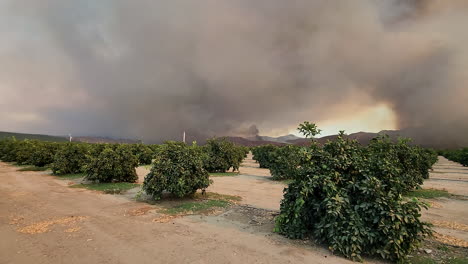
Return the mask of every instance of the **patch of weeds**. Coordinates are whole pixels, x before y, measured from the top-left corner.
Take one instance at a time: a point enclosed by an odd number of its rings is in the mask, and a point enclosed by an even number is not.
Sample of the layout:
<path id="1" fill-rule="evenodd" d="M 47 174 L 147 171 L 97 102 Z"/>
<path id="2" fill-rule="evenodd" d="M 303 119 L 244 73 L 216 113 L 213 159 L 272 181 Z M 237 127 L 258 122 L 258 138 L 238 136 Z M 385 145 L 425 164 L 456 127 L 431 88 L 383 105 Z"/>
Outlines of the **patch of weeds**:
<path id="1" fill-rule="evenodd" d="M 445 245 L 441 245 L 436 248 L 441 251 L 446 253 L 449 252 L 449 248 Z"/>
<path id="2" fill-rule="evenodd" d="M 410 192 L 405 195 L 408 197 L 413 197 L 426 199 L 445 198 L 449 198 L 454 196 L 445 190 L 431 189 L 419 189 Z"/>
<path id="3" fill-rule="evenodd" d="M 220 177 L 233 176 L 237 176 L 241 174 L 238 172 L 225 172 L 223 173 L 209 173 L 210 177 Z"/>
<path id="4" fill-rule="evenodd" d="M 208 192 L 203 195 L 202 193 L 196 193 L 194 196 L 195 199 L 206 199 L 221 200 L 225 200 L 231 202 L 238 202 L 242 200 L 243 199 L 239 196 L 236 196 L 221 194 L 210 192 Z"/>
<path id="5" fill-rule="evenodd" d="M 17 170 L 20 171 L 45 171 L 50 169 L 48 167 L 44 167 L 30 166 L 24 166 L 26 167 L 21 167 L 21 168 Z"/>
<path id="6" fill-rule="evenodd" d="M 420 249 L 413 252 L 411 257 L 409 259 L 409 263 L 420 264 L 442 263 L 443 264 L 468 264 L 468 260 L 466 256 L 468 256 L 468 248 L 461 247 L 445 244 L 432 238 L 424 240 L 420 246 Z M 426 252 L 425 254 L 425 249 L 433 250 L 432 251 L 429 256 Z"/>
<path id="7" fill-rule="evenodd" d="M 468 264 L 468 258 L 451 258 L 446 261 L 447 264 Z"/>
<path id="8" fill-rule="evenodd" d="M 431 258 L 429 257 L 419 256 L 418 256 L 411 258 L 409 261 L 409 263 L 414 264 L 436 264 L 437 262 Z"/>
<path id="9" fill-rule="evenodd" d="M 91 184 L 80 184 L 69 186 L 72 188 L 84 188 L 89 190 L 93 190 L 103 192 L 107 194 L 120 194 L 124 193 L 129 190 L 137 187 L 141 185 L 134 183 L 93 183 Z"/>
<path id="10" fill-rule="evenodd" d="M 67 180 L 71 180 L 83 178 L 87 175 L 84 173 L 81 173 L 77 174 L 73 174 L 57 175 L 53 175 L 61 179 Z"/>
<path id="11" fill-rule="evenodd" d="M 166 209 L 162 211 L 163 213 L 168 214 L 174 215 L 192 213 L 201 212 L 213 209 L 214 208 L 225 208 L 229 206 L 231 202 L 224 200 L 203 200 L 201 201 L 194 201 L 184 202 L 171 208 Z"/>
<path id="12" fill-rule="evenodd" d="M 200 193 L 193 194 L 192 198 L 180 199 L 169 199 L 167 200 L 163 199 L 157 203 L 164 208 L 159 212 L 161 213 L 171 215 L 184 215 L 202 213 L 208 213 L 214 211 L 218 209 L 226 208 L 237 202 L 241 201 L 242 198 L 238 196 L 227 195 L 209 192 L 204 194 Z"/>

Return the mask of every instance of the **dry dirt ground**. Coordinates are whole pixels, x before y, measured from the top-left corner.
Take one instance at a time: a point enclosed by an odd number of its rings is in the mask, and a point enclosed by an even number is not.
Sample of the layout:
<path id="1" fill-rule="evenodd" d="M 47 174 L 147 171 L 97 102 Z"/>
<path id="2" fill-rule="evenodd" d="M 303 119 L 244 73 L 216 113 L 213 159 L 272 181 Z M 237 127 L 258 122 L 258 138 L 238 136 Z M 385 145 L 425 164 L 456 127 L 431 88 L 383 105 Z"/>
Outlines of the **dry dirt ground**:
<path id="1" fill-rule="evenodd" d="M 434 224 L 434 230 L 444 236 L 453 237 L 453 240 L 460 239 L 460 243 L 468 247 L 468 167 L 464 167 L 457 163 L 450 161 L 443 157 L 439 157 L 439 160 L 433 168 L 434 171 L 430 173 L 430 178 L 423 183 L 423 188 L 428 189 L 436 189 L 447 190 L 449 193 L 457 195 L 452 198 L 442 198 L 426 201 L 433 206 L 428 210 L 423 212 L 423 219 Z"/>
<path id="2" fill-rule="evenodd" d="M 81 189 L 68 188 L 68 182 L 41 172 L 19 172 L 16 167 L 4 163 L 0 163 L 0 240 L 0 263 L 185 263 L 352 263 L 342 258 L 334 256 L 326 249 L 307 241 L 291 241 L 273 233 L 273 219 L 277 212 L 285 184 L 269 180 L 269 170 L 259 168 L 249 157 L 241 167 L 239 176 L 215 177 L 208 191 L 243 197 L 240 204 L 216 215 L 196 215 L 174 218 L 165 218 L 155 212 L 151 205 L 136 202 L 123 195 L 109 195 Z M 463 199 L 439 199 L 430 201 L 434 206 L 424 214 L 424 219 L 439 221 L 438 232 L 466 241 L 468 220 L 467 201 Z M 425 184 L 429 187 L 456 190 L 461 181 L 452 181 L 458 177 L 466 179 L 464 168 L 443 159 L 437 164 L 431 180 Z M 139 168 L 140 181 L 148 171 L 144 168 Z M 461 188 L 457 194 L 466 195 L 466 189 Z"/>
<path id="3" fill-rule="evenodd" d="M 148 204 L 135 202 L 123 196 L 102 194 L 82 189 L 69 188 L 67 182 L 40 172 L 19 172 L 16 167 L 0 162 L 0 192 L 3 196 L 0 200 L 0 263 L 171 263 L 351 263 L 345 259 L 331 255 L 326 249 L 290 241 L 272 233 L 272 221 L 265 223 L 255 219 L 269 219 L 258 214 L 270 214 L 266 211 L 246 206 L 236 206 L 220 215 L 206 216 L 201 215 L 168 219 L 160 218 Z M 275 213 L 270 213 L 271 220 Z"/>

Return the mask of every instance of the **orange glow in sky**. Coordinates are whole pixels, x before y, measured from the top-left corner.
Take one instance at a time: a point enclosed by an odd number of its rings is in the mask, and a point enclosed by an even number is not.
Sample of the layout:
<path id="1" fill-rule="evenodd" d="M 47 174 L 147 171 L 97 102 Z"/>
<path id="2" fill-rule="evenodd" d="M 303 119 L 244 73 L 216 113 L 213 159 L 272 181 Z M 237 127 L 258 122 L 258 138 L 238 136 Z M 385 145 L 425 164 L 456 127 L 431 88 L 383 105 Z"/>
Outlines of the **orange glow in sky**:
<path id="1" fill-rule="evenodd" d="M 344 130 L 348 134 L 362 131 L 365 132 L 379 132 L 382 130 L 393 130 L 397 129 L 397 121 L 396 116 L 390 107 L 384 104 L 381 104 L 356 113 L 351 116 L 344 117 L 339 119 L 334 119 L 318 122 L 317 125 L 322 131 L 320 136 L 325 136 L 337 134 L 340 130 Z"/>

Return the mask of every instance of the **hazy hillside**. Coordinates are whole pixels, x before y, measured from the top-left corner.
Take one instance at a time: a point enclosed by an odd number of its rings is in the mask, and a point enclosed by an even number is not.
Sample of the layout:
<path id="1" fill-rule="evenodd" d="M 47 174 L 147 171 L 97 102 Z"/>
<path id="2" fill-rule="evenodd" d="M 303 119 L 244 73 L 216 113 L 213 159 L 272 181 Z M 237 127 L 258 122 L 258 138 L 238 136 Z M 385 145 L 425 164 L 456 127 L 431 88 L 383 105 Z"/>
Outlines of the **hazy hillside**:
<path id="1" fill-rule="evenodd" d="M 260 137 L 261 139 L 265 141 L 269 141 L 283 143 L 289 143 L 289 141 L 304 139 L 291 134 L 289 134 L 289 135 L 277 137 L 261 136 Z"/>
<path id="2" fill-rule="evenodd" d="M 84 137 L 75 137 L 71 140 L 75 142 L 95 143 L 100 143 L 119 144 L 117 143 L 124 144 L 132 144 L 141 143 L 141 141 L 139 140 L 125 139 L 115 139 L 107 137 L 93 137 L 88 136 Z"/>
<path id="3" fill-rule="evenodd" d="M 6 132 L 0 132 L 0 139 L 2 139 L 10 137 L 14 137 L 18 140 L 22 140 L 26 139 L 37 140 L 55 142 L 64 142 L 68 141 L 68 138 L 64 137 L 57 136 L 53 136 L 37 134 L 26 134 L 22 133 Z"/>
<path id="4" fill-rule="evenodd" d="M 18 140 L 30 139 L 31 140 L 37 140 L 53 142 L 65 142 L 69 141 L 69 138 L 64 136 L 54 136 L 38 134 L 30 134 L 10 132 L 0 132 L 0 140 L 6 138 L 10 137 L 14 137 Z M 73 137 L 72 141 L 75 142 L 98 143 L 126 143 L 130 144 L 137 143 L 141 143 L 141 140 L 121 139 L 116 139 L 105 137 L 91 137 L 88 136 L 84 137 Z"/>

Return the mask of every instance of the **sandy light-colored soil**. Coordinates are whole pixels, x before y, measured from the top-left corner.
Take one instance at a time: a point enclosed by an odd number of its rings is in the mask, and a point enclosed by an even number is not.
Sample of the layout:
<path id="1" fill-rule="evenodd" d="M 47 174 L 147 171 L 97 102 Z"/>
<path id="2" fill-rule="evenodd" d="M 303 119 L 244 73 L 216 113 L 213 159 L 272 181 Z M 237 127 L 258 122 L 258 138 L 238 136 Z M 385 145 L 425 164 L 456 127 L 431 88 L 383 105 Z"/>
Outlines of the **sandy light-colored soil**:
<path id="1" fill-rule="evenodd" d="M 266 231 L 247 229 L 248 223 L 240 224 L 240 219 L 220 216 L 198 216 L 177 218 L 161 221 L 152 211 L 147 209 L 148 204 L 134 202 L 122 196 L 107 195 L 80 189 L 68 188 L 67 182 L 38 172 L 18 172 L 15 167 L 0 162 L 0 192 L 3 196 L 0 200 L 0 263 L 164 263 L 350 263 L 345 259 L 333 256 L 325 248 L 310 249 L 306 246 L 299 246 L 271 233 L 271 226 Z"/>
<path id="2" fill-rule="evenodd" d="M 151 205 L 134 201 L 123 195 L 108 195 L 82 189 L 68 188 L 68 182 L 48 175 L 43 172 L 18 172 L 16 167 L 0 162 L 0 192 L 4 196 L 0 201 L 0 263 L 187 263 L 352 263 L 342 258 L 334 256 L 323 247 L 318 247 L 307 241 L 291 241 L 273 233 L 273 218 L 277 215 L 285 184 L 270 180 L 269 171 L 258 167 L 249 155 L 241 168 L 239 176 L 213 177 L 213 184 L 207 191 L 240 196 L 242 200 L 239 205 L 217 215 L 195 215 L 175 218 L 159 216 Z M 425 220 L 436 222 L 436 231 L 441 234 L 443 239 L 467 241 L 467 199 L 439 199 L 430 201 L 435 205 L 423 215 Z M 450 171 L 464 169 L 456 164 L 441 159 L 427 183 L 429 187 L 454 191 L 461 182 L 450 180 L 465 177 Z M 147 168 L 142 167 L 137 170 L 142 182 L 148 172 Z M 444 175 L 448 180 L 438 180 L 439 175 Z M 458 194 L 464 194 L 460 188 Z"/>
<path id="3" fill-rule="evenodd" d="M 434 189 L 447 190 L 449 193 L 457 195 L 452 198 L 443 198 L 427 200 L 432 206 L 429 210 L 423 212 L 423 220 L 433 223 L 435 231 L 445 237 L 454 240 L 460 240 L 458 244 L 468 246 L 468 168 L 454 162 L 450 161 L 443 157 L 439 157 L 437 164 L 433 167 L 434 171 L 430 173 L 430 178 L 423 183 L 423 188 L 428 189 Z"/>
<path id="4" fill-rule="evenodd" d="M 238 196 L 242 197 L 242 203 L 248 205 L 260 208 L 272 210 L 279 210 L 280 206 L 280 202 L 283 196 L 283 191 L 286 186 L 284 183 L 280 182 L 272 181 L 269 169 L 260 169 L 258 163 L 251 159 L 253 155 L 249 154 L 240 167 L 240 176 L 220 177 L 212 177 L 213 183 L 206 191 Z M 136 170 L 139 176 L 139 182 L 143 182 L 144 178 L 148 173 L 149 169 L 144 167 L 140 167 Z"/>

